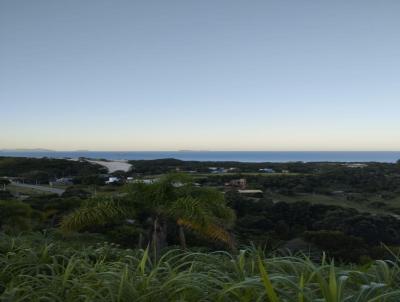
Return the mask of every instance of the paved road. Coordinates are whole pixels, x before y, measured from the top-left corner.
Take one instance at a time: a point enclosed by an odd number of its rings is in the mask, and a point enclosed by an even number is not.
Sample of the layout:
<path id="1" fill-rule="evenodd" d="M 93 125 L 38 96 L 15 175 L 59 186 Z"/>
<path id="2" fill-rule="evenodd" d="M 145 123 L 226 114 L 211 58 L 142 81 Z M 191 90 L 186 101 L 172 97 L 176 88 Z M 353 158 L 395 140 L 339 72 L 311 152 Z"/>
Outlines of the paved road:
<path id="1" fill-rule="evenodd" d="M 65 191 L 64 189 L 54 188 L 44 186 L 36 185 L 25 184 L 13 182 L 11 182 L 12 185 L 20 187 L 29 188 L 41 191 L 48 192 L 60 195 L 64 193 Z"/>

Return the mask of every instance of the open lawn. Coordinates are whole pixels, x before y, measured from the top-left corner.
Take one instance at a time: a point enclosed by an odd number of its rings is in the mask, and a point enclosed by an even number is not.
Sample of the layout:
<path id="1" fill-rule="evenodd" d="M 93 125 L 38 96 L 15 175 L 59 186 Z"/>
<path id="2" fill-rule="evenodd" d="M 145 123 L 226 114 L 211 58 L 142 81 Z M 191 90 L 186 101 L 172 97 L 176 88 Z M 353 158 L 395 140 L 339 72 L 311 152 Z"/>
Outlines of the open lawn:
<path id="1" fill-rule="evenodd" d="M 400 208 L 400 195 L 392 199 L 386 200 L 375 194 L 370 194 L 366 196 L 366 199 L 358 201 L 359 200 L 351 200 L 347 199 L 345 195 L 333 195 L 311 194 L 296 194 L 292 196 L 283 195 L 274 193 L 272 196 L 274 202 L 282 201 L 287 202 L 294 202 L 305 201 L 314 204 L 333 205 L 351 208 L 354 208 L 362 212 L 368 212 L 374 214 L 387 214 L 391 215 L 393 214 L 388 208 Z M 377 203 L 375 202 L 385 203 L 387 206 L 380 208 L 378 208 L 371 206 L 371 203 Z"/>

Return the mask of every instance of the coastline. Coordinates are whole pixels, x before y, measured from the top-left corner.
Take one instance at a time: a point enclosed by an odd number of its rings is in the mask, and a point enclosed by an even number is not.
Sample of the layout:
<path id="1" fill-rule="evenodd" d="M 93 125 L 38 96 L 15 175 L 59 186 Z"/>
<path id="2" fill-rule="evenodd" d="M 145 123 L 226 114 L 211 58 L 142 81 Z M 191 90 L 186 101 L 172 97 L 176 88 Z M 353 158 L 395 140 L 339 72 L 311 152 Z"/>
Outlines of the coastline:
<path id="1" fill-rule="evenodd" d="M 302 162 L 352 162 L 356 163 L 367 162 L 396 163 L 400 158 L 400 151 L 128 151 L 124 152 L 118 151 L 49 151 L 32 151 L 20 151 L 16 152 L 4 151 L 0 151 L 0 156 L 41 158 L 44 157 L 64 159 L 77 158 L 83 157 L 92 160 L 120 161 L 139 160 L 151 160 L 171 158 L 186 161 L 199 161 L 220 162 L 224 161 L 239 162 Z"/>

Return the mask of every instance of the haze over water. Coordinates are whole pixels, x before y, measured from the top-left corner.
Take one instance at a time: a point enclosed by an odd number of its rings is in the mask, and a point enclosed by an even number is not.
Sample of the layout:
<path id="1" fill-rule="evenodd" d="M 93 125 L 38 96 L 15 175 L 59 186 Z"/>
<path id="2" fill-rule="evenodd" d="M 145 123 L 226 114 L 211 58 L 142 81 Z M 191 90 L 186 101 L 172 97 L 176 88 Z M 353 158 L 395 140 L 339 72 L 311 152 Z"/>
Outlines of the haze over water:
<path id="1" fill-rule="evenodd" d="M 396 152 L 358 152 L 350 152 L 346 151 L 342 152 L 332 151 L 316 152 L 305 151 L 301 152 L 297 151 L 200 151 L 136 151 L 121 152 L 115 151 L 110 152 L 104 151 L 39 151 L 35 152 L 29 151 L 0 151 L 0 156 L 38 157 L 67 158 L 77 158 L 81 157 L 114 160 L 146 160 L 168 158 L 173 158 L 183 160 L 206 161 L 229 161 L 252 162 L 288 162 L 292 161 L 315 162 L 329 161 L 330 162 L 395 162 L 400 159 L 400 151 Z"/>

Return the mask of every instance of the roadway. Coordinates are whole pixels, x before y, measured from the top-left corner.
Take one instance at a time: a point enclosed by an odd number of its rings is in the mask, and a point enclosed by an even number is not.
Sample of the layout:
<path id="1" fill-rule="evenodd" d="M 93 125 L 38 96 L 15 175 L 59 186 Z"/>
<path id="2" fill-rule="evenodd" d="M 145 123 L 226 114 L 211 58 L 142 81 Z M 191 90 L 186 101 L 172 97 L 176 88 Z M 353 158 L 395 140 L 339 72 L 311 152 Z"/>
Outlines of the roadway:
<path id="1" fill-rule="evenodd" d="M 12 181 L 11 184 L 18 187 L 34 189 L 35 190 L 42 191 L 61 195 L 66 191 L 63 189 L 55 188 L 44 186 L 36 185 L 26 184 L 15 182 Z"/>

